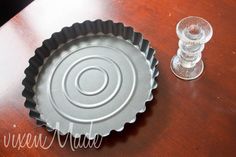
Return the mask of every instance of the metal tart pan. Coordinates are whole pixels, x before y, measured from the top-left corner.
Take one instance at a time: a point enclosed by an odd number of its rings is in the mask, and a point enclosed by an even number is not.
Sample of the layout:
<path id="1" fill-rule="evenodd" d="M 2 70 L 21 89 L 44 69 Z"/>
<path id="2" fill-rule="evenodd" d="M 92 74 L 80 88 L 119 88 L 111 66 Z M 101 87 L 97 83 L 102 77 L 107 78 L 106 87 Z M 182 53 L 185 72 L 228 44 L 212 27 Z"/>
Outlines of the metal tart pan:
<path id="1" fill-rule="evenodd" d="M 62 134 L 71 133 L 75 138 L 85 134 L 89 139 L 94 139 L 96 135 L 107 136 L 113 130 L 119 131 L 123 130 L 125 123 L 133 123 L 136 118 L 136 114 L 144 112 L 146 108 L 145 104 L 153 98 L 152 92 L 157 86 L 156 78 L 159 73 L 157 68 L 158 60 L 154 57 L 155 49 L 151 48 L 148 40 L 144 39 L 141 33 L 135 32 L 133 28 L 124 26 L 124 24 L 110 21 L 95 20 L 97 21 L 86 21 L 82 23 L 76 23 L 69 27 L 65 27 L 59 32 L 52 34 L 51 38 L 44 41 L 41 47 L 37 48 L 34 55 L 29 61 L 29 65 L 25 71 L 26 76 L 22 83 L 24 86 L 23 95 L 26 99 L 25 106 L 30 109 L 29 115 L 37 120 L 37 124 L 46 126 L 50 130 L 57 130 Z"/>

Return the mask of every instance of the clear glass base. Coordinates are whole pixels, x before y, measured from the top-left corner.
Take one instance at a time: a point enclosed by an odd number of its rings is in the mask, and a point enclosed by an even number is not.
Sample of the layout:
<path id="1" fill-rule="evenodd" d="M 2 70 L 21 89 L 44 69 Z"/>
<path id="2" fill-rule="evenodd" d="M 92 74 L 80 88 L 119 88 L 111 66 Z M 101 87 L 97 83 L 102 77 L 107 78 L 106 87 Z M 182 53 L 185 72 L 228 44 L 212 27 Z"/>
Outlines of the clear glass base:
<path id="1" fill-rule="evenodd" d="M 170 65 L 172 71 L 177 77 L 182 79 L 185 80 L 191 80 L 195 79 L 201 75 L 203 71 L 204 67 L 203 61 L 201 60 L 197 63 L 196 64 L 193 68 L 186 68 L 182 66 L 180 62 L 178 57 L 175 54 L 172 59 Z"/>

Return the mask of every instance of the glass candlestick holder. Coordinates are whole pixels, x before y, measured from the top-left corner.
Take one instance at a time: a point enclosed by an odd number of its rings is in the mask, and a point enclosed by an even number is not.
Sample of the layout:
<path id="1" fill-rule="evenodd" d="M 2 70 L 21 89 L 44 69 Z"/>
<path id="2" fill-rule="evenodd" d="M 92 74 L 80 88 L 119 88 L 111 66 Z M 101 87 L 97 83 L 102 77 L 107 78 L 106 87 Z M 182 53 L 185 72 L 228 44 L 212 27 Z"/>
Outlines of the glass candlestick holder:
<path id="1" fill-rule="evenodd" d="M 213 34 L 213 30 L 211 26 L 207 21 L 202 18 L 194 16 L 190 16 L 183 19 L 177 24 L 176 28 L 176 32 L 179 39 L 180 39 L 178 43 L 179 49 L 177 50 L 177 54 L 172 58 L 170 66 L 173 73 L 178 77 L 185 80 L 190 80 L 195 79 L 200 76 L 203 71 L 204 67 L 204 65 L 202 59 L 202 52 L 204 48 L 205 43 L 207 43 L 211 38 Z"/>

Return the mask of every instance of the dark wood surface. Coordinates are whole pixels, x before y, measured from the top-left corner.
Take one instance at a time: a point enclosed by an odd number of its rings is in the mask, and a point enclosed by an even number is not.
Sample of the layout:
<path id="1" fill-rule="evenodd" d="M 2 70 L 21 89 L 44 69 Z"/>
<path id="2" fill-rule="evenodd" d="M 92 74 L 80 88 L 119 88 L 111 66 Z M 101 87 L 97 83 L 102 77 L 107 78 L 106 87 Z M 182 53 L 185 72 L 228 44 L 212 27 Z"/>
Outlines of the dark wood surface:
<path id="1" fill-rule="evenodd" d="M 41 0 L 32 3 L 8 22 L 0 28 L 0 157 L 17 156 L 88 156 L 111 156 L 115 157 L 122 156 L 175 156 L 189 156 L 214 157 L 218 156 L 227 157 L 236 157 L 236 42 L 236 0 L 179 0 L 173 1 L 161 0 L 157 1 L 151 0 L 112 0 L 58 1 L 51 1 Z M 80 149 L 73 152 L 68 144 L 64 149 L 59 147 L 56 140 L 48 151 L 38 148 L 23 148 L 19 150 L 11 148 L 5 148 L 3 144 L 3 137 L 8 134 L 29 133 L 36 135 L 52 136 L 43 128 L 37 127 L 34 120 L 28 117 L 28 111 L 23 105 L 24 99 L 21 95 L 22 87 L 21 82 L 24 77 L 23 71 L 28 65 L 28 59 L 34 54 L 34 50 L 39 47 L 44 39 L 49 38 L 52 33 L 58 31 L 65 26 L 69 26 L 76 22 L 81 22 L 87 19 L 91 20 L 98 19 L 120 21 L 132 26 L 138 31 L 142 32 L 146 38 L 150 40 L 152 45 L 159 52 L 155 55 L 160 61 L 159 68 L 160 72 L 158 89 L 154 93 L 154 100 L 149 104 L 145 113 L 139 115 L 135 124 L 126 125 L 122 133 L 114 132 L 104 139 L 100 149 Z M 181 19 L 191 14 L 205 18 L 212 24 L 214 31 L 213 39 L 207 44 L 203 54 L 205 69 L 203 75 L 194 81 L 183 81 L 177 78 L 171 73 L 169 65 L 171 57 L 176 53 L 178 40 L 175 30 L 176 23 Z"/>

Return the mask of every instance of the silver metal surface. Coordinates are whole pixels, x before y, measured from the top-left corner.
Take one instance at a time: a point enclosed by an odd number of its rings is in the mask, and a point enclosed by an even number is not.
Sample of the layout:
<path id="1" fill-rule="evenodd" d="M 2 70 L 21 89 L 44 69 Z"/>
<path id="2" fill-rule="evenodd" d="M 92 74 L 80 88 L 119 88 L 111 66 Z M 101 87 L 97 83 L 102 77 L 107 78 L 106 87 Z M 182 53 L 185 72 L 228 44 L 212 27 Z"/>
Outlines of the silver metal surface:
<path id="1" fill-rule="evenodd" d="M 130 40 L 125 40 L 120 36 L 115 36 L 112 34 L 97 33 L 80 36 L 61 45 L 56 49 L 51 52 L 49 57 L 44 60 L 43 65 L 39 68 L 39 72 L 36 78 L 36 82 L 33 88 L 34 95 L 33 100 L 36 104 L 35 109 L 40 115 L 37 119 L 45 123 L 49 128 L 59 130 L 62 134 L 71 133 L 75 138 L 81 135 L 85 135 L 90 139 L 95 138 L 95 135 L 108 136 L 111 130 L 122 131 L 125 123 L 134 123 L 137 113 L 144 112 L 146 108 L 145 103 L 152 99 L 152 89 L 156 88 L 157 84 L 154 78 L 159 74 L 155 66 L 157 63 L 153 54 L 142 52 L 138 45 L 134 45 Z"/>

